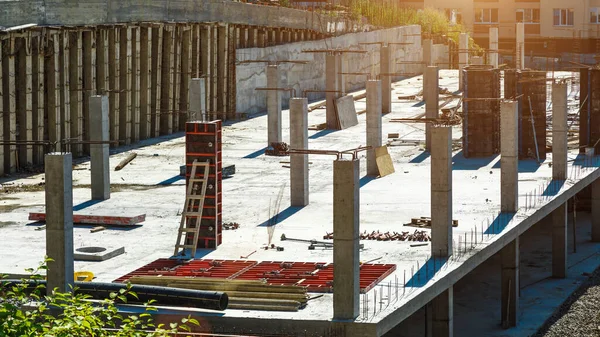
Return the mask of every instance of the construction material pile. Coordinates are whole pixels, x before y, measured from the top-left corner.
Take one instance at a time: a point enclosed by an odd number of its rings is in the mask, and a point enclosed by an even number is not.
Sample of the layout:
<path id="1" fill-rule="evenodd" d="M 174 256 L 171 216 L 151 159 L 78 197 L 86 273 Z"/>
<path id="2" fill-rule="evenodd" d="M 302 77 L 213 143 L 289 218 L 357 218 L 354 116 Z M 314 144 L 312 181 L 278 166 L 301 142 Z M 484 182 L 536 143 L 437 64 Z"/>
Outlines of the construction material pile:
<path id="1" fill-rule="evenodd" d="M 278 311 L 297 311 L 301 308 L 305 307 L 308 300 L 307 292 L 305 287 L 280 285 L 267 285 L 265 280 L 236 280 L 217 278 L 193 278 L 170 276 L 134 276 L 128 281 L 134 284 L 139 284 L 170 287 L 176 288 L 222 292 L 226 293 L 229 297 L 228 309 L 253 310 Z"/>
<path id="2" fill-rule="evenodd" d="M 399 233 L 394 231 L 390 232 L 381 232 L 378 230 L 370 233 L 366 231 L 360 234 L 360 239 L 363 240 L 390 241 L 413 241 L 424 242 L 431 241 L 431 237 L 426 231 L 422 230 L 416 230 L 412 233 L 405 231 Z M 328 233 L 322 238 L 327 239 L 333 239 L 333 233 Z"/>
<path id="3" fill-rule="evenodd" d="M 265 151 L 265 155 L 272 156 L 285 156 L 289 155 L 289 147 L 287 143 L 283 142 L 277 143 L 278 142 L 274 142 L 270 144 L 270 146 Z"/>

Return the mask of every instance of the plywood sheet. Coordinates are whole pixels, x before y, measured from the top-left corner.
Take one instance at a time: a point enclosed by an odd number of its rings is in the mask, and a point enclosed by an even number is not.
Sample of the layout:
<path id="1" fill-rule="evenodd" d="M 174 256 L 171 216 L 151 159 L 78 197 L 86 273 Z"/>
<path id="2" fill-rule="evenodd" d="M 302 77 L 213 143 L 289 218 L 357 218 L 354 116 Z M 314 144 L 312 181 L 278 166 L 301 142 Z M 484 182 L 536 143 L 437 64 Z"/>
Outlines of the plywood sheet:
<path id="1" fill-rule="evenodd" d="M 379 172 L 380 178 L 385 176 L 394 173 L 395 171 L 391 157 L 388 152 L 387 146 L 383 146 L 375 148 L 375 152 L 376 162 Z"/>
<path id="2" fill-rule="evenodd" d="M 353 96 L 347 95 L 336 99 L 336 111 L 339 123 L 340 129 L 345 129 L 357 125 L 358 121 Z"/>

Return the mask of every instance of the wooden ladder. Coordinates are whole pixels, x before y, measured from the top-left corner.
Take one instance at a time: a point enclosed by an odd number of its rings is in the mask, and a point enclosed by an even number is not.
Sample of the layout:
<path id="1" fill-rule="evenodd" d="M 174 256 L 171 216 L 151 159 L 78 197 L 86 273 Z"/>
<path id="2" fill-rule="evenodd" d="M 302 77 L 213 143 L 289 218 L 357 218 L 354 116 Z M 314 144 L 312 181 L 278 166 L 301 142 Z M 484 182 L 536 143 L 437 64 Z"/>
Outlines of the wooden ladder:
<path id="1" fill-rule="evenodd" d="M 185 248 L 191 248 L 191 258 L 195 257 L 200 231 L 200 227 L 208 181 L 209 171 L 210 167 L 208 162 L 198 162 L 195 160 L 192 165 L 191 174 L 188 183 L 186 194 L 186 199 L 182 213 L 178 235 L 175 247 L 174 256 L 178 256 L 181 251 L 185 257 Z M 204 170 L 202 178 L 196 177 L 197 168 L 203 168 Z M 188 233 L 193 233 L 193 239 L 190 244 L 186 244 Z M 197 207 L 197 211 L 193 210 Z"/>

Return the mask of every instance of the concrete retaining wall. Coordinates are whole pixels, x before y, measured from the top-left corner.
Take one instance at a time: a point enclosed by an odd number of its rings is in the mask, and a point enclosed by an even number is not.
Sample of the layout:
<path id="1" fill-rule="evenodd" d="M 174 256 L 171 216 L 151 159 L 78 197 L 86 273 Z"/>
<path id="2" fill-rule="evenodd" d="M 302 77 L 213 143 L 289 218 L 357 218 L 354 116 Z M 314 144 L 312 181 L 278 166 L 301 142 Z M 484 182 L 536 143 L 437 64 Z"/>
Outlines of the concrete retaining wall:
<path id="1" fill-rule="evenodd" d="M 325 90 L 325 53 L 302 53 L 308 49 L 330 49 L 335 48 L 368 50 L 367 54 L 347 53 L 343 55 L 344 72 L 368 72 L 376 76 L 379 72 L 379 45 L 369 45 L 359 46 L 359 43 L 378 42 L 407 43 L 411 45 L 393 45 L 394 53 L 392 60 L 394 72 L 411 73 L 421 73 L 423 67 L 419 64 L 395 64 L 399 62 L 421 62 L 422 58 L 421 40 L 420 36 L 421 26 L 405 26 L 389 29 L 370 32 L 347 34 L 342 36 L 316 41 L 311 41 L 281 45 L 275 47 L 238 49 L 235 56 L 238 61 L 249 60 L 308 60 L 309 64 L 281 64 L 282 82 L 284 86 L 294 88 L 297 96 L 301 96 L 304 90 Z M 260 63 L 238 64 L 236 68 L 237 80 L 237 111 L 242 112 L 254 113 L 266 111 L 266 92 L 254 90 L 266 86 L 265 64 Z M 344 78 L 346 91 L 358 90 L 365 87 L 366 76 L 346 75 Z M 310 94 L 309 99 L 323 98 L 325 94 Z M 283 102 L 286 107 L 290 95 L 285 92 Z"/>

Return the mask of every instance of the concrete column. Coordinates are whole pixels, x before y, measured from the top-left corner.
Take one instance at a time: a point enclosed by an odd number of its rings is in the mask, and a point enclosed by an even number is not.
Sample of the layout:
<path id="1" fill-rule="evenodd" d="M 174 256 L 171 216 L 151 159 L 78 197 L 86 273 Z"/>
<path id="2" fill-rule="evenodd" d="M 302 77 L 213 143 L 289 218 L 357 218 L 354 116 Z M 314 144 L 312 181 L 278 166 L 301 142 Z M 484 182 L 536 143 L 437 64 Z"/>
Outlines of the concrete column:
<path id="1" fill-rule="evenodd" d="M 188 114 L 188 121 L 206 121 L 206 98 L 205 87 L 206 83 L 204 78 L 194 78 L 190 80 L 190 90 L 189 94 L 190 106 L 190 111 Z"/>
<path id="2" fill-rule="evenodd" d="M 391 47 L 389 45 L 380 47 L 380 79 L 382 82 L 381 86 L 382 94 L 382 113 L 387 114 L 391 112 L 391 80 L 392 76 L 388 74 L 392 73 L 391 56 Z"/>
<path id="3" fill-rule="evenodd" d="M 422 45 L 423 51 L 423 65 L 425 71 L 428 66 L 434 65 L 433 64 L 433 40 L 429 39 L 425 39 L 427 40 L 423 40 L 423 47 Z"/>
<path id="4" fill-rule="evenodd" d="M 338 89 L 340 92 L 338 95 L 338 97 L 345 95 L 345 85 L 343 72 L 345 71 L 344 66 L 344 58 L 343 53 L 339 53 L 335 56 L 337 56 L 337 77 Z"/>
<path id="5" fill-rule="evenodd" d="M 552 103 L 553 107 L 552 130 L 552 178 L 555 180 L 565 180 L 567 176 L 567 133 L 568 129 L 567 118 L 567 83 L 554 83 L 552 86 Z"/>
<path id="6" fill-rule="evenodd" d="M 452 127 L 433 127 L 431 130 L 431 140 L 432 144 L 431 155 L 431 243 L 432 255 L 437 256 L 446 257 L 452 254 L 452 157 L 451 146 L 452 140 L 451 135 Z"/>
<path id="7" fill-rule="evenodd" d="M 46 255 L 54 261 L 48 262 L 47 281 L 47 289 L 52 290 L 56 288 L 60 292 L 69 292 L 74 281 L 73 241 L 72 168 L 72 157 L 70 153 L 50 153 L 45 156 L 45 176 L 46 230 Z"/>
<path id="8" fill-rule="evenodd" d="M 553 211 L 551 215 L 552 219 L 552 273 L 554 278 L 565 278 L 567 273 L 567 203 L 564 203 Z"/>
<path id="9" fill-rule="evenodd" d="M 335 100 L 338 96 L 337 92 L 332 92 L 338 90 L 337 65 L 338 59 L 335 54 L 326 54 L 326 90 L 329 92 L 326 92 L 326 117 L 327 129 L 338 129 L 338 124 L 335 111 Z"/>
<path id="10" fill-rule="evenodd" d="M 591 240 L 594 242 L 600 242 L 600 178 L 591 183 L 591 201 L 592 219 Z"/>
<path id="11" fill-rule="evenodd" d="M 501 320 L 503 328 L 515 327 L 517 324 L 519 304 L 519 254 L 519 237 L 501 249 Z"/>
<path id="12" fill-rule="evenodd" d="M 366 138 L 366 144 L 373 148 L 367 151 L 367 175 L 372 176 L 379 176 L 379 171 L 377 167 L 375 153 L 375 148 L 380 147 L 382 143 L 382 104 L 381 81 L 372 80 L 367 81 L 366 90 L 366 102 L 367 106 L 366 119 Z"/>
<path id="13" fill-rule="evenodd" d="M 469 37 L 468 33 L 461 33 L 459 37 L 459 90 L 463 91 L 463 75 L 462 71 L 464 67 L 468 66 L 469 62 Z"/>
<path id="14" fill-rule="evenodd" d="M 496 27 L 490 27 L 489 30 L 489 48 L 490 50 L 488 56 L 488 64 L 493 66 L 495 68 L 499 67 L 498 66 L 498 28 Z"/>
<path id="15" fill-rule="evenodd" d="M 525 38 L 524 27 L 524 23 L 517 23 L 516 30 L 516 54 L 515 63 L 517 69 L 525 69 L 525 50 L 524 46 Z"/>
<path id="16" fill-rule="evenodd" d="M 453 286 L 451 286 L 431 301 L 432 322 L 431 327 L 432 329 L 431 336 L 438 337 L 453 337 Z"/>
<path id="17" fill-rule="evenodd" d="M 501 122 L 501 212 L 506 212 L 513 213 L 517 212 L 518 206 L 518 113 L 516 101 L 503 101 L 500 106 Z"/>
<path id="18" fill-rule="evenodd" d="M 90 149 L 91 157 L 90 161 L 91 165 L 91 186 L 92 200 L 105 200 L 110 198 L 110 178 L 109 155 L 109 143 L 104 144 L 91 144 Z M 90 141 L 105 142 L 109 142 L 109 121 L 108 117 L 109 109 L 109 105 L 108 96 L 91 96 L 89 109 L 90 113 Z"/>
<path id="19" fill-rule="evenodd" d="M 333 164 L 333 179 L 334 183 L 333 198 L 333 212 L 334 246 L 333 258 L 334 266 L 334 292 L 333 296 L 334 308 L 334 319 L 341 320 L 354 320 L 359 314 L 359 222 L 359 207 L 360 203 L 359 196 L 359 176 L 360 168 L 359 159 L 352 160 L 336 160 Z"/>
<path id="20" fill-rule="evenodd" d="M 308 163 L 308 154 L 290 154 L 290 168 L 291 206 L 298 207 L 309 205 L 309 186 Z M 307 98 L 290 98 L 290 147 L 293 149 L 308 149 L 308 102 Z"/>
<path id="21" fill-rule="evenodd" d="M 278 143 L 282 142 L 282 128 L 281 93 L 279 90 L 267 90 L 267 103 L 268 125 L 268 142 L 267 146 L 269 146 L 273 143 Z M 279 70 L 277 65 L 267 65 L 267 88 L 280 88 Z"/>
<path id="22" fill-rule="evenodd" d="M 439 83 L 438 66 L 428 66 L 425 73 L 424 78 L 424 88 L 423 88 L 426 107 L 425 109 L 426 113 L 426 118 L 438 118 L 439 114 Z M 432 126 L 431 123 L 426 123 L 426 150 L 431 151 L 431 130 Z"/>

